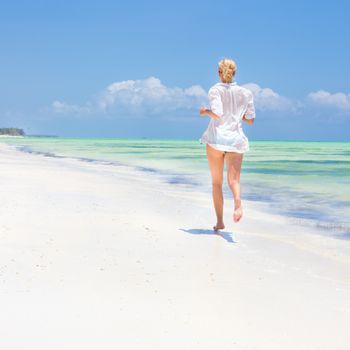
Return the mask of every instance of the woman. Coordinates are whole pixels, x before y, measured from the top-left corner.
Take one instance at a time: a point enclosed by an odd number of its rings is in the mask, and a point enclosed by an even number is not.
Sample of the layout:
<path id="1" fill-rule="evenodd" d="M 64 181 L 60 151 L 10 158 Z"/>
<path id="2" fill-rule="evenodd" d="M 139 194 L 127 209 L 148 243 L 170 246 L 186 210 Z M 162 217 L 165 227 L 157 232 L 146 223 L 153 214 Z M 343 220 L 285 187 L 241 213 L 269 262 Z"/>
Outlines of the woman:
<path id="1" fill-rule="evenodd" d="M 224 163 L 226 159 L 227 178 L 228 184 L 233 194 L 234 200 L 234 211 L 233 218 L 234 222 L 238 222 L 241 218 L 243 214 L 241 199 L 240 182 L 240 174 L 243 157 L 244 152 L 249 151 L 249 142 L 242 129 L 242 121 L 252 125 L 255 117 L 255 110 L 252 92 L 232 81 L 236 71 L 236 65 L 234 61 L 230 59 L 222 59 L 218 65 L 218 73 L 220 81 L 211 87 L 208 93 L 210 105 L 210 109 L 202 107 L 199 112 L 201 116 L 207 116 L 211 118 L 208 127 L 199 140 L 201 143 L 206 144 L 207 157 L 212 179 L 212 192 L 215 210 L 217 218 L 217 224 L 212 228 L 216 231 L 225 228 L 223 220 L 223 195 L 222 190 Z"/>

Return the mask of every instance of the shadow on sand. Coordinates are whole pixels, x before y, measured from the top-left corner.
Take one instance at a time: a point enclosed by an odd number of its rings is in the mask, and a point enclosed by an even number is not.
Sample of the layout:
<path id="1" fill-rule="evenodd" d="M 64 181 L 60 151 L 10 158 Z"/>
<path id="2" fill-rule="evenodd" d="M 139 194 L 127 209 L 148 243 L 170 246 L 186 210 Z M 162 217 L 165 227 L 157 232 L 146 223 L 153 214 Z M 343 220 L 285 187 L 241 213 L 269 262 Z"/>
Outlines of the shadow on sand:
<path id="1" fill-rule="evenodd" d="M 184 229 L 180 228 L 179 230 L 180 230 L 184 232 L 196 235 L 218 235 L 225 239 L 227 242 L 232 243 L 237 243 L 237 242 L 233 240 L 230 232 L 221 230 L 217 231 L 205 229 Z"/>

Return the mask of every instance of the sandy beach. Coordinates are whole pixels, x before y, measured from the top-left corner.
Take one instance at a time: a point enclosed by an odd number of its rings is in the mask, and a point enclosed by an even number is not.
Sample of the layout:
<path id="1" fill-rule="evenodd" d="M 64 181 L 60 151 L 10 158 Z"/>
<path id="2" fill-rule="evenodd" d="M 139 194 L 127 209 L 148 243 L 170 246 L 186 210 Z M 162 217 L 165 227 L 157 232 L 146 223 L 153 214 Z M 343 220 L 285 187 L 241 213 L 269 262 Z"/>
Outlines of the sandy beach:
<path id="1" fill-rule="evenodd" d="M 350 348 L 348 329 L 350 322 L 350 242 L 308 232 L 285 217 L 265 213 L 258 203 L 245 201 L 243 221 L 235 225 L 231 218 L 233 203 L 225 202 L 225 229 L 216 235 L 212 230 L 214 220 L 211 197 L 188 188 L 159 182 L 156 176 L 122 166 L 110 166 L 71 159 L 61 159 L 20 152 L 4 144 L 0 144 L 1 219 L 0 224 L 0 348 L 5 349 L 164 349 L 311 350 L 345 350 Z"/>

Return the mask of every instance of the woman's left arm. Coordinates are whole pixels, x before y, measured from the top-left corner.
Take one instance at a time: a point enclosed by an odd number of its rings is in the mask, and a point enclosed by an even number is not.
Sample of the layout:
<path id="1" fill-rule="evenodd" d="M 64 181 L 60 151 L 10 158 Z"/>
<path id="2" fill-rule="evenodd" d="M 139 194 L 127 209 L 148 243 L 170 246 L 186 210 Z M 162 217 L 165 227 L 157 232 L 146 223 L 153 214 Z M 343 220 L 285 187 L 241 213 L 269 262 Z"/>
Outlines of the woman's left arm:
<path id="1" fill-rule="evenodd" d="M 244 115 L 243 116 L 242 120 L 248 124 L 251 125 L 254 123 L 254 120 L 256 116 L 255 112 L 254 99 L 253 93 L 250 90 L 248 96 L 248 101 L 246 110 Z"/>

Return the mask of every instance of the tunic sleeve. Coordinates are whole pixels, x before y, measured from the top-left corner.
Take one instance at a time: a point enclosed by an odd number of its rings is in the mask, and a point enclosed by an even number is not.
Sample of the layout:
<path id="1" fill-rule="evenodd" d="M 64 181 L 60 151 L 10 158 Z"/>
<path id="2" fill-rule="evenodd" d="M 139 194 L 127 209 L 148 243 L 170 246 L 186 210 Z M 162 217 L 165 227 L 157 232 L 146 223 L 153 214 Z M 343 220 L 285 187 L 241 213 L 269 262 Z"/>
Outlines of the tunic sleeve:
<path id="1" fill-rule="evenodd" d="M 223 106 L 220 94 L 218 90 L 214 88 L 211 88 L 208 93 L 209 102 L 210 104 L 210 108 L 212 111 L 213 112 L 220 117 L 222 117 L 223 113 Z"/>
<path id="2" fill-rule="evenodd" d="M 249 92 L 248 97 L 248 102 L 245 114 L 245 118 L 248 119 L 254 119 L 256 115 L 255 116 L 255 111 L 254 100 L 253 93 L 251 92 Z"/>

